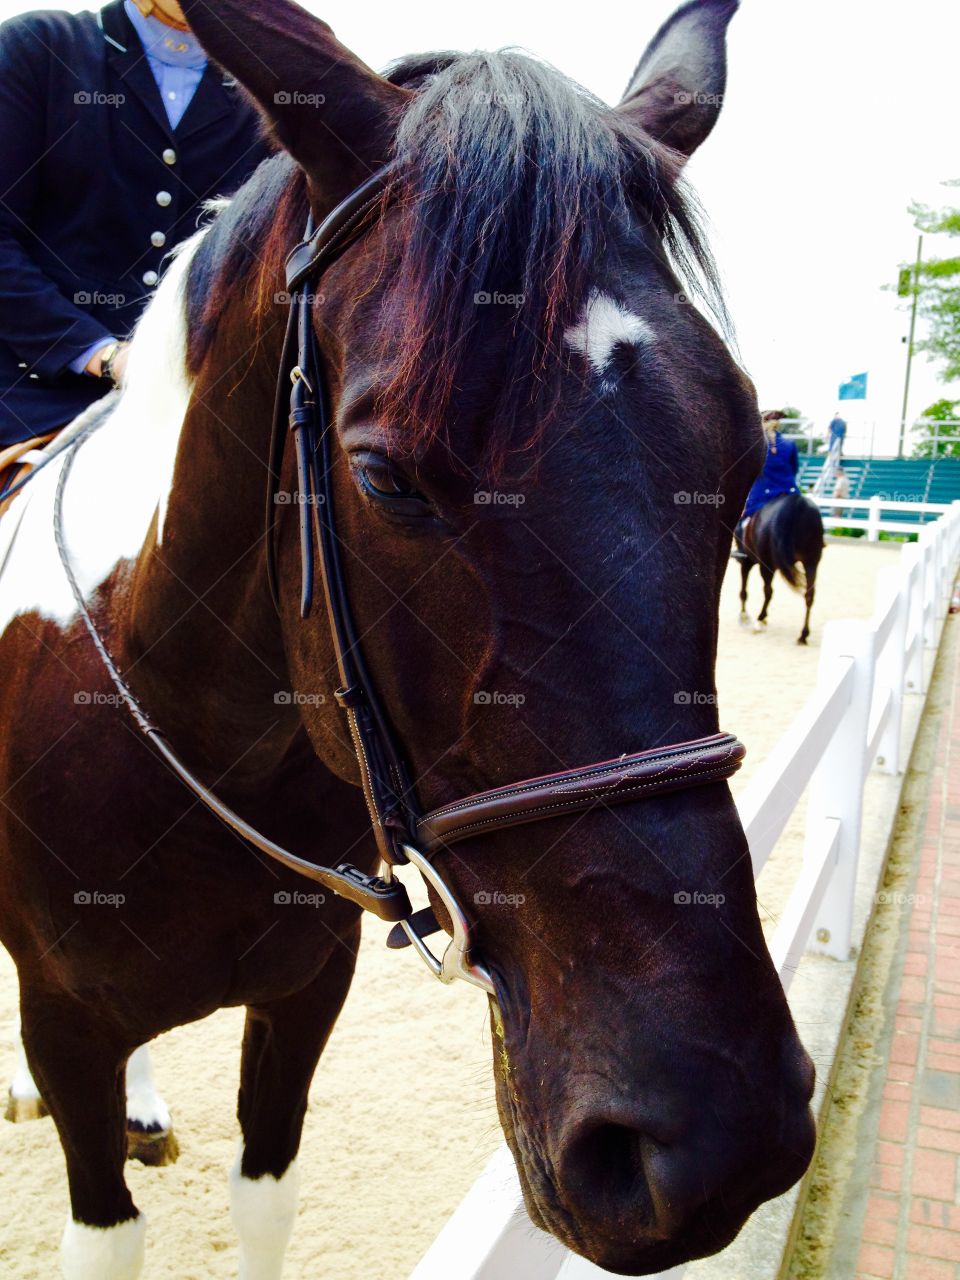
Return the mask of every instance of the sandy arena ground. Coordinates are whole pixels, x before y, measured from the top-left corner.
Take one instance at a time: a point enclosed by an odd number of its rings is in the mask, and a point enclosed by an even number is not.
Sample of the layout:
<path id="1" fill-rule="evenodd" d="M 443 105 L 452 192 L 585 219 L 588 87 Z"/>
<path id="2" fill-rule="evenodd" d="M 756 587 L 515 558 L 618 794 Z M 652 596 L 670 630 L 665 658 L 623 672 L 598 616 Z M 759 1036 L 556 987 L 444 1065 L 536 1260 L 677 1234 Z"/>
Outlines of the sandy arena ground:
<path id="1" fill-rule="evenodd" d="M 351 996 L 316 1074 L 301 1152 L 302 1200 L 284 1280 L 404 1280 L 501 1140 L 493 1096 L 484 1000 L 478 991 L 440 987 L 411 953 L 390 954 L 382 947 L 385 929 L 374 922 L 367 928 Z M 128 1181 L 149 1225 L 145 1280 L 209 1280 L 237 1275 L 237 1252 L 229 1220 L 226 1174 L 235 1156 L 238 1133 L 234 1115 L 243 1011 L 228 1009 L 197 1025 L 177 1029 L 154 1044 L 154 1059 L 159 1085 L 173 1111 L 182 1154 L 176 1166 L 156 1170 L 128 1163 Z M 831 544 L 825 553 L 809 648 L 796 647 L 803 603 L 778 581 L 767 634 L 756 636 L 737 626 L 739 574 L 731 565 L 722 600 L 718 678 L 722 726 L 736 732 L 748 746 L 747 762 L 733 784 L 738 794 L 806 698 L 816 677 L 821 629 L 826 619 L 870 616 L 878 573 L 900 554 L 892 545 Z M 64 1165 L 50 1119 L 21 1126 L 0 1123 L 0 1275 L 3 1280 L 48 1280 L 57 1274 L 57 1247 L 68 1209 Z M 797 873 L 801 844 L 798 820 L 787 832 L 762 875 L 758 890 L 766 924 L 773 924 Z M 0 1082 L 4 1094 L 14 1066 L 9 1029 L 16 1010 L 16 977 L 8 957 L 0 949 Z M 759 610 L 760 581 L 752 575 L 752 612 Z"/>

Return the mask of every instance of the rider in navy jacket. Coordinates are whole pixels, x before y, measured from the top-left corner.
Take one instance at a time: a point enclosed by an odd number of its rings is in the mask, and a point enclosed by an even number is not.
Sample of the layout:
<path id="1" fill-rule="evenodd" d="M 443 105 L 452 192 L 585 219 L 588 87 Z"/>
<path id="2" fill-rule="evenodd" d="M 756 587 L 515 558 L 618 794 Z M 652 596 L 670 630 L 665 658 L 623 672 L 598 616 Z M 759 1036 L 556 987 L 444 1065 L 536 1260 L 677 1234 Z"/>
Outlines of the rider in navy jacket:
<path id="1" fill-rule="evenodd" d="M 158 279 L 168 249 L 195 231 L 204 200 L 234 191 L 269 152 L 257 114 L 230 78 L 199 54 L 193 61 L 192 95 L 182 117 L 161 95 L 158 78 L 165 68 L 146 56 L 139 30 L 149 31 L 142 14 L 116 0 L 97 13 L 31 12 L 0 25 L 0 447 L 57 429 L 111 388 L 111 380 L 83 372 L 88 354 L 128 335 Z M 185 49 L 193 37 L 179 39 L 172 28 L 170 50 Z"/>
<path id="2" fill-rule="evenodd" d="M 799 456 L 796 444 L 782 436 L 777 429 L 767 430 L 767 453 L 762 472 L 752 486 L 747 498 L 743 514 L 746 519 L 774 498 L 786 494 L 799 492 L 797 484 L 797 476 L 799 465 Z"/>

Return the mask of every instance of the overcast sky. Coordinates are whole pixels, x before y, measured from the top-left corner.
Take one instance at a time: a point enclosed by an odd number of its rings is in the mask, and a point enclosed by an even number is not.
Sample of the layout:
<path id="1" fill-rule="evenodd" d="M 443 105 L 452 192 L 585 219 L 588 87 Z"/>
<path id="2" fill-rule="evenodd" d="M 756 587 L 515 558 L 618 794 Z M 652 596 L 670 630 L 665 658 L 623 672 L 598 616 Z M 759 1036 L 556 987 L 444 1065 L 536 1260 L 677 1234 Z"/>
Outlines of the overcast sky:
<path id="1" fill-rule="evenodd" d="M 922 0 L 878 5 L 875 0 L 745 0 L 730 29 L 728 93 L 719 125 L 689 166 L 689 174 L 706 208 L 744 363 L 756 382 L 763 407 L 793 403 L 823 421 L 836 407 L 837 384 L 854 373 L 869 372 L 869 396 L 866 406 L 846 405 L 851 426 L 875 421 L 880 444 L 895 442 L 903 385 L 907 318 L 882 288 L 916 252 L 916 233 L 905 209 L 912 198 L 936 205 L 960 202 L 960 189 L 944 188 L 943 180 L 960 177 L 957 53 L 960 46 L 960 4 L 955 0 Z M 650 35 L 675 6 L 670 0 L 594 0 L 581 11 L 524 0 L 488 0 L 476 5 L 421 0 L 417 5 L 332 0 L 306 6 L 329 21 L 340 38 L 377 69 L 404 53 L 443 48 L 463 49 L 517 46 L 535 51 L 610 103 L 617 100 Z M 911 416 L 947 391 L 923 355 L 914 360 Z M 35 6 L 0 0 L 3 17 Z M 924 253 L 949 251 L 928 238 Z M 91 6 L 69 2 L 62 7 L 77 10 Z"/>

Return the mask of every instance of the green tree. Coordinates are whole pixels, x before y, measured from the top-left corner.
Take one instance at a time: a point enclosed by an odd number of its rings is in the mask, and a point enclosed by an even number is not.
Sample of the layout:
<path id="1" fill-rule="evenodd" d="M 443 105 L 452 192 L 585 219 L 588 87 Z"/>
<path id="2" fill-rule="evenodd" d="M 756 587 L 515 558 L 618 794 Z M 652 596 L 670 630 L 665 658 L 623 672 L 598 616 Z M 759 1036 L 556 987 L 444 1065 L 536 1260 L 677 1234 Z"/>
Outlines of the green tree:
<path id="1" fill-rule="evenodd" d="M 915 349 L 926 351 L 943 365 L 938 375 L 943 382 L 960 378 L 960 253 L 952 256 L 929 259 L 920 263 L 919 280 L 910 266 L 901 267 L 899 293 L 907 298 L 917 294 L 918 313 L 926 320 L 927 336 L 915 344 Z M 947 208 L 939 210 L 914 202 L 909 209 L 919 230 L 924 233 L 960 237 L 960 209 Z M 950 186 L 960 186 L 960 179 L 944 184 Z"/>
<path id="2" fill-rule="evenodd" d="M 938 428 L 937 424 L 954 422 L 960 418 L 960 401 L 941 398 L 925 410 L 913 428 L 914 439 L 913 456 L 926 458 L 939 457 L 960 457 L 960 443 L 953 443 L 935 446 L 935 441 L 938 434 L 942 436 L 960 436 L 960 429 L 955 425 L 942 426 Z"/>

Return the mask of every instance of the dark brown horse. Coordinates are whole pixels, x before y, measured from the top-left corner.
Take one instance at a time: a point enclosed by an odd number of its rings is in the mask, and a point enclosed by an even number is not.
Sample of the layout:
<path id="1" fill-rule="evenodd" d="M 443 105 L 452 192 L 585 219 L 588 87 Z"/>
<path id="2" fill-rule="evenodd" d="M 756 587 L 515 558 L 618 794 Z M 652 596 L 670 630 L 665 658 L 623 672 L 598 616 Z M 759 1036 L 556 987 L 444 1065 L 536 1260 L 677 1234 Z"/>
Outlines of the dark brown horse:
<path id="1" fill-rule="evenodd" d="M 765 504 L 747 523 L 740 538 L 740 550 L 746 558 L 741 559 L 741 623 L 748 624 L 747 601 L 747 581 L 752 566 L 759 565 L 764 594 L 763 605 L 755 625 L 758 630 L 765 628 L 773 590 L 773 578 L 778 570 L 793 590 L 803 591 L 805 602 L 804 622 L 797 643 L 806 646 L 810 632 L 810 616 L 815 597 L 816 578 L 824 546 L 824 532 L 822 518 L 816 505 L 802 494 L 785 494 Z"/>
<path id="2" fill-rule="evenodd" d="M 59 462 L 40 472 L 0 525 L 0 935 L 19 968 L 24 1055 L 10 1106 L 51 1112 L 65 1152 L 72 1210 L 62 1250 L 70 1280 L 126 1280 L 140 1272 L 145 1224 L 124 1182 L 125 1119 L 162 1145 L 168 1122 L 139 1048 L 161 1032 L 231 1004 L 247 1007 L 238 1108 L 243 1149 L 230 1184 L 246 1280 L 277 1278 L 296 1207 L 296 1157 L 311 1076 L 350 987 L 360 927 L 358 907 L 266 862 L 187 793 L 133 723 L 78 612 L 60 557 L 73 563 L 87 609 L 137 698 L 191 767 L 237 812 L 290 849 L 372 873 L 378 865 L 325 619 L 301 619 L 297 503 L 279 511 L 279 618 L 270 597 L 262 530 L 271 416 L 287 306 L 283 263 L 311 212 L 319 220 L 374 169 L 396 156 L 396 188 L 368 229 L 327 272 L 312 302 L 313 326 L 332 395 L 336 524 L 361 645 L 426 807 L 503 782 L 717 731 L 715 698 L 677 699 L 677 690 L 713 692 L 718 603 L 731 540 L 714 504 L 675 507 L 678 487 L 723 495 L 725 510 L 740 508 L 762 452 L 754 389 L 688 295 L 690 263 L 710 270 L 679 176 L 682 163 L 713 129 L 725 87 L 725 31 L 737 0 L 688 3 L 654 38 L 617 109 L 605 107 L 543 65 L 512 53 L 430 56 L 378 77 L 336 41 L 328 27 L 287 0 L 184 0 L 201 40 L 259 101 L 282 150 L 176 258 L 134 339 L 124 392 L 95 411 L 63 488 L 63 552 L 52 537 Z M 757 1205 L 799 1178 L 812 1155 L 811 1072 L 762 937 L 746 841 L 725 781 L 479 836 L 445 855 L 458 900 L 471 904 L 478 946 L 491 976 L 497 1102 L 533 1222 L 605 1268 L 643 1275 L 725 1247 Z M 355 1123 L 389 1123 L 394 1063 L 370 1063 L 370 1116 Z M 300 492 L 287 448 L 280 496 Z"/>

